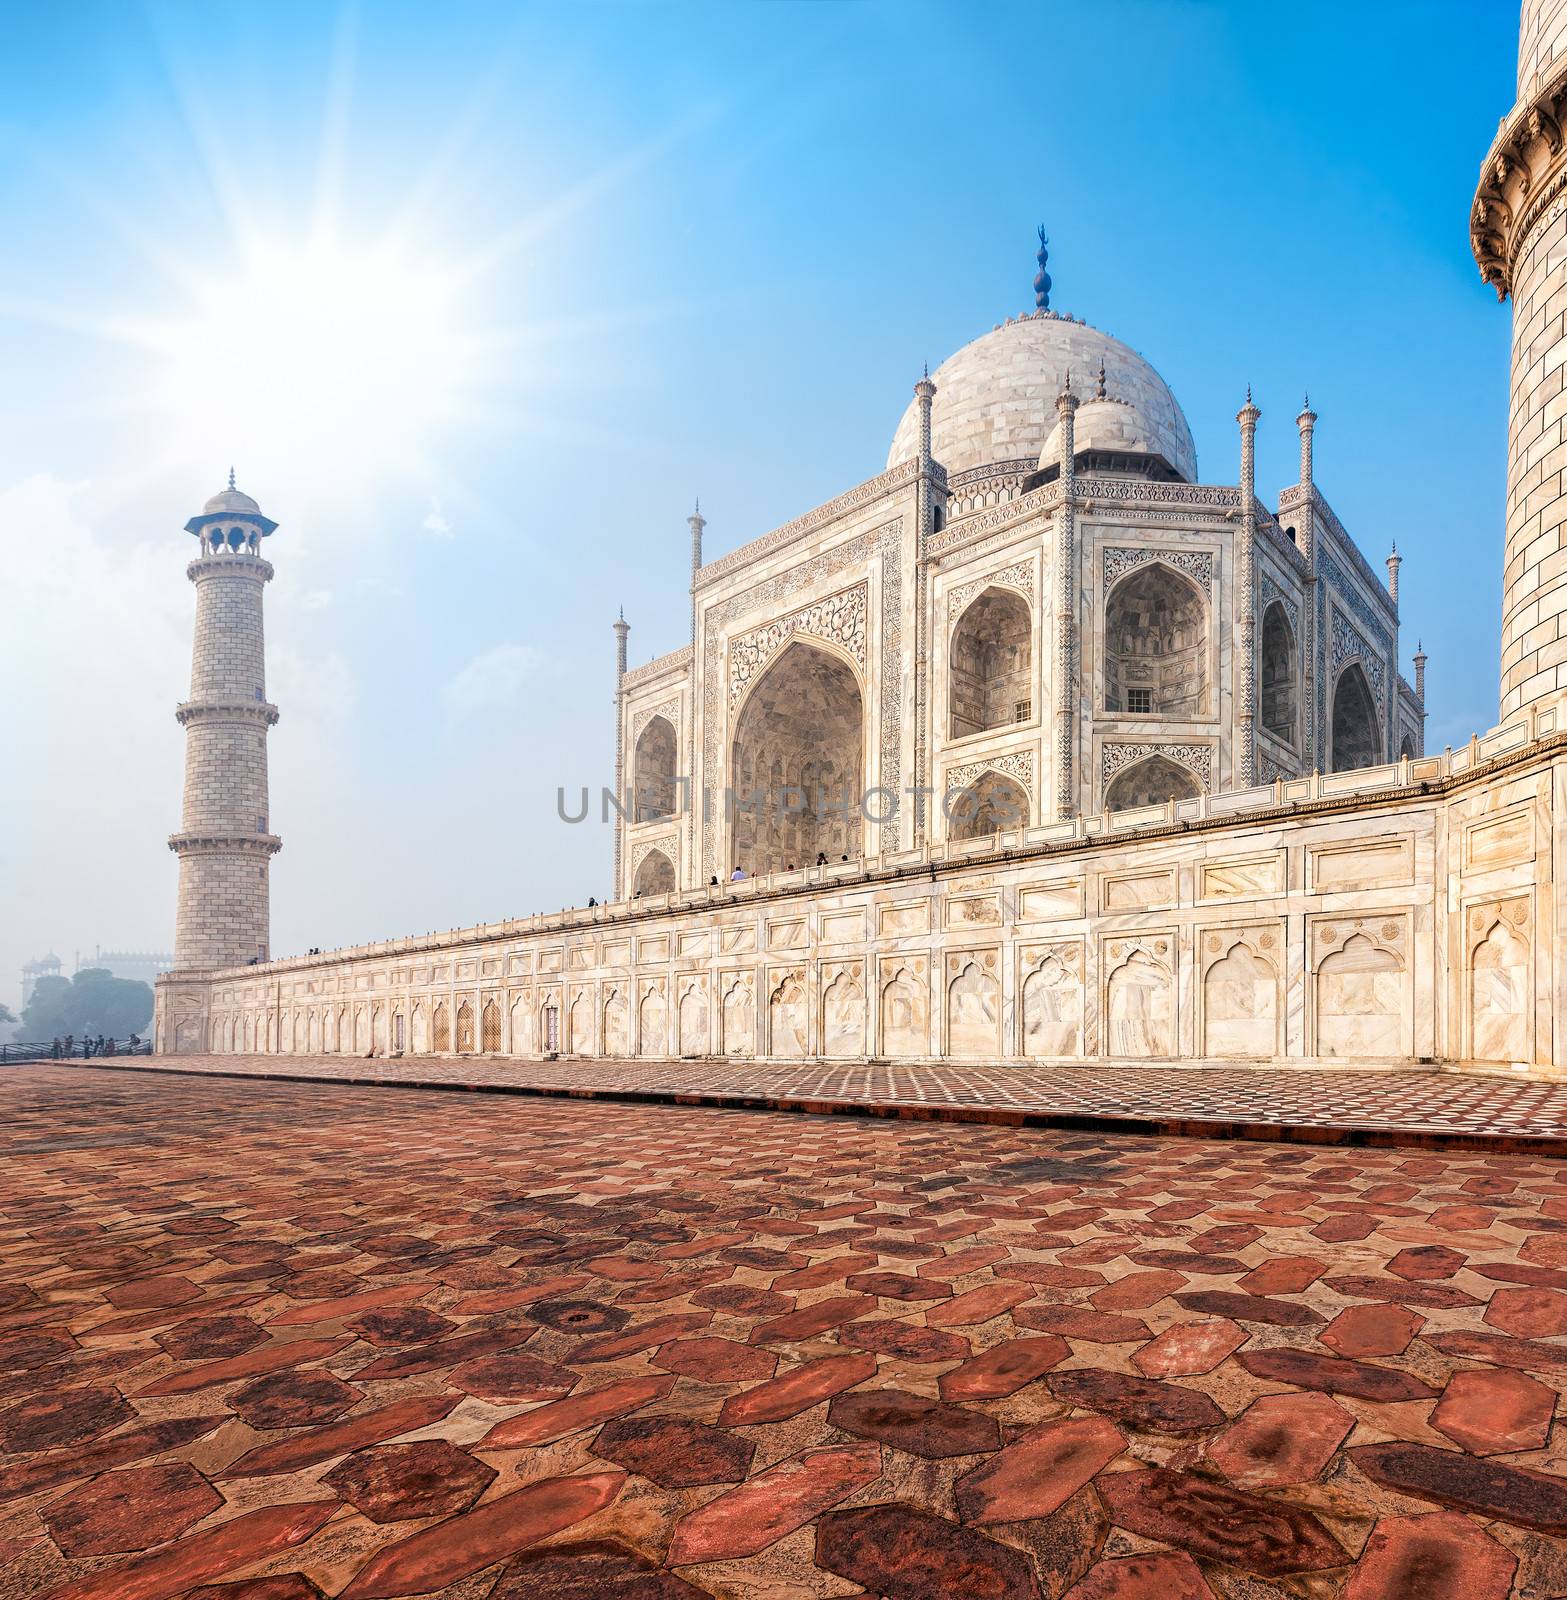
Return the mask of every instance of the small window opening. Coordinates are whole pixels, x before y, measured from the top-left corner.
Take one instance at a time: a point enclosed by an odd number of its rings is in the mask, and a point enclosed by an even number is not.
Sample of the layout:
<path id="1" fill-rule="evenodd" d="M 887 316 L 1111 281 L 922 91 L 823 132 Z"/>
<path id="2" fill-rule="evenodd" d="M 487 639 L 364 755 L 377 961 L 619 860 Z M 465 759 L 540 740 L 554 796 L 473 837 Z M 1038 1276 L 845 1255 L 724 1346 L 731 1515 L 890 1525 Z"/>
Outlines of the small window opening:
<path id="1" fill-rule="evenodd" d="M 1029 720 L 1032 715 L 1030 698 L 1016 702 L 1014 706 L 1013 719 L 1014 723 L 1022 723 Z"/>
<path id="2" fill-rule="evenodd" d="M 1129 714 L 1150 714 L 1152 710 L 1152 690 L 1148 688 L 1134 688 L 1127 689 L 1127 709 Z"/>

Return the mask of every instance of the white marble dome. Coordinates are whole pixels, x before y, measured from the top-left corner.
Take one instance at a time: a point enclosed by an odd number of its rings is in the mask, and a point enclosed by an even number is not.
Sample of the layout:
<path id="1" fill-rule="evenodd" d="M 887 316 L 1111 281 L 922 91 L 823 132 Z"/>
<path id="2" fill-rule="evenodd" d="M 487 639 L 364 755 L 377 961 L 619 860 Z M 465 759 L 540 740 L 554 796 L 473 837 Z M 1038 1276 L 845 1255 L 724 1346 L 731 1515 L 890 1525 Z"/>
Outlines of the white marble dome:
<path id="1" fill-rule="evenodd" d="M 1170 461 L 1167 445 L 1157 429 L 1149 424 L 1137 407 L 1130 402 L 1111 396 L 1085 399 L 1076 411 L 1074 433 L 1074 454 L 1091 451 L 1163 456 Z M 1061 424 L 1058 418 L 1041 452 L 1037 465 L 1043 468 L 1059 464 Z M 1180 470 L 1178 463 L 1170 462 Z"/>
<path id="2" fill-rule="evenodd" d="M 222 514 L 253 515 L 259 513 L 259 504 L 250 496 L 231 487 L 223 490 L 208 499 L 204 507 L 204 514 Z"/>
<path id="3" fill-rule="evenodd" d="M 932 453 L 950 474 L 989 464 L 1022 460 L 1037 463 L 1058 422 L 1055 403 L 1070 371 L 1074 389 L 1086 399 L 1078 414 L 1078 450 L 1084 449 L 1083 422 L 1104 363 L 1108 394 L 1136 415 L 1134 431 L 1186 481 L 1197 482 L 1197 464 L 1190 428 L 1171 391 L 1151 365 L 1126 344 L 1088 325 L 1055 312 L 1039 312 L 1012 319 L 963 347 L 931 374 L 937 388 L 932 417 Z M 888 456 L 888 469 L 915 457 L 918 447 L 918 403 L 911 401 L 898 427 Z"/>

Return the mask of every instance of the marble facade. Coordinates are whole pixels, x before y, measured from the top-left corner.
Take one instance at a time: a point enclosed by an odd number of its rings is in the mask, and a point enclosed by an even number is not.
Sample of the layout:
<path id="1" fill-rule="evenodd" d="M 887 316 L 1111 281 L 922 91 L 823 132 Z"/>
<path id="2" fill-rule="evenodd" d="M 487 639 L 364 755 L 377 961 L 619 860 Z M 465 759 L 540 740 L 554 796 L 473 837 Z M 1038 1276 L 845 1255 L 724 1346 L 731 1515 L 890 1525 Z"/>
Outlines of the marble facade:
<path id="1" fill-rule="evenodd" d="M 617 791 L 627 792 L 610 905 L 244 968 L 188 964 L 158 982 L 159 1050 L 826 1059 L 1476 1064 L 1546 1076 L 1567 1071 L 1567 976 L 1559 935 L 1567 903 L 1567 469 L 1561 361 L 1567 228 L 1567 6 L 1525 0 L 1518 101 L 1487 156 L 1471 222 L 1482 273 L 1516 301 L 1500 723 L 1461 749 L 1426 755 L 1423 655 L 1401 676 L 1397 553 L 1378 576 L 1315 481 L 1315 412 L 1300 410 L 1298 478 L 1266 505 L 1253 481 L 1258 407 L 1239 408 L 1236 482 L 1202 482 L 1186 418 L 1158 372 L 1124 342 L 1050 309 L 1041 251 L 1040 305 L 982 335 L 917 383 L 881 473 L 769 534 L 704 563 L 702 516 L 693 515 L 690 642 L 628 671 L 624 619 L 617 631 Z"/>

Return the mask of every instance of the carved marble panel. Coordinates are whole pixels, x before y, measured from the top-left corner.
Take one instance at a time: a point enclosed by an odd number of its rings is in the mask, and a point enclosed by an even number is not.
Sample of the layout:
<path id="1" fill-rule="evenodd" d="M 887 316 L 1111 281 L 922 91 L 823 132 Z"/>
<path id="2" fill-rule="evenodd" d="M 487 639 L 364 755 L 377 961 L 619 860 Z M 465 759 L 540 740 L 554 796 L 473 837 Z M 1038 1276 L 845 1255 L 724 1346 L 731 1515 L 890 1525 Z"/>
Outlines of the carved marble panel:
<path id="1" fill-rule="evenodd" d="M 640 987 L 641 995 L 638 1006 L 638 1043 L 640 1055 L 648 1056 L 662 1056 L 668 1054 L 668 1008 L 665 982 L 663 978 L 642 980 Z"/>
<path id="2" fill-rule="evenodd" d="M 1407 919 L 1400 915 L 1373 915 L 1360 917 L 1322 918 L 1312 923 L 1311 942 L 1315 1003 L 1315 1051 L 1318 1055 L 1373 1059 L 1403 1054 L 1409 1027 L 1406 974 L 1408 939 Z"/>
<path id="3" fill-rule="evenodd" d="M 832 1058 L 858 1057 L 866 1053 L 866 1020 L 865 969 L 863 961 L 824 964 L 822 971 L 822 1013 L 823 1055 Z"/>
<path id="4" fill-rule="evenodd" d="M 725 1056 L 751 1055 L 755 1050 L 756 1016 L 753 981 L 749 973 L 725 977 L 721 983 L 721 1045 Z"/>
<path id="5" fill-rule="evenodd" d="M 1114 1057 L 1163 1058 L 1175 1053 L 1174 935 L 1165 934 L 1132 938 L 1115 938 L 1105 941 L 1100 968 L 1106 974 L 1104 1004 L 1106 1054 Z"/>
<path id="6" fill-rule="evenodd" d="M 1520 896 L 1471 905 L 1466 917 L 1466 945 L 1468 953 L 1468 1008 L 1470 1024 L 1470 1057 L 1477 1061 L 1507 1063 L 1531 1061 L 1533 1055 L 1531 985 L 1532 914 L 1529 898 Z"/>
<path id="7" fill-rule="evenodd" d="M 698 976 L 679 979 L 678 1032 L 678 1051 L 683 1056 L 704 1056 L 710 1052 L 710 1008 L 705 979 Z"/>
<path id="8" fill-rule="evenodd" d="M 1082 943 L 1075 941 L 1025 950 L 1021 988 L 1022 1032 L 1022 1054 L 1039 1058 L 1079 1057 L 1083 1052 L 1084 977 Z"/>
<path id="9" fill-rule="evenodd" d="M 993 1059 L 1000 1054 L 1001 989 L 999 978 L 999 951 L 993 950 L 948 953 L 946 962 L 947 1051 L 951 1057 Z"/>
<path id="10" fill-rule="evenodd" d="M 1272 1059 L 1280 1050 L 1280 1020 L 1283 1010 L 1283 939 L 1278 925 L 1208 929 L 1200 935 L 1202 1040 L 1201 1053 L 1210 1056 Z"/>
<path id="11" fill-rule="evenodd" d="M 615 983 L 606 988 L 603 1006 L 603 1048 L 606 1056 L 620 1057 L 630 1054 L 630 1011 L 628 999 L 623 984 Z"/>
<path id="12" fill-rule="evenodd" d="M 809 1021 L 807 995 L 803 973 L 797 969 L 785 969 L 771 974 L 768 1003 L 769 1051 L 771 1055 L 794 1059 L 803 1058 L 809 1051 Z"/>
<path id="13" fill-rule="evenodd" d="M 905 960 L 889 959 L 882 962 L 879 979 L 880 1054 L 891 1058 L 929 1055 L 930 1051 L 930 991 L 928 958 L 919 955 Z"/>

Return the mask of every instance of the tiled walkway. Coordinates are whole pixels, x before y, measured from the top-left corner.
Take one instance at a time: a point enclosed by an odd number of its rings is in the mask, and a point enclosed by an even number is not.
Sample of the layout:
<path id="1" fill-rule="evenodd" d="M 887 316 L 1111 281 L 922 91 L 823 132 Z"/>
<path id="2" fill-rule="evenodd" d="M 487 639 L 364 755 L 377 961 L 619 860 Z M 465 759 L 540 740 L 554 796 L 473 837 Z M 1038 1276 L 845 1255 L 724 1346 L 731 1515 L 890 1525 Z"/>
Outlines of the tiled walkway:
<path id="1" fill-rule="evenodd" d="M 39 1067 L 0 1072 L 0 1595 L 75 1600 L 383 1600 L 422 1594 L 453 1600 L 779 1600 L 864 1595 L 926 1600 L 1536 1600 L 1567 1593 L 1567 1439 L 1557 1411 L 1567 1384 L 1567 1163 L 1514 1154 L 1307 1147 L 904 1120 L 883 1121 Z"/>
<path id="2" fill-rule="evenodd" d="M 1431 1071 L 1270 1069 L 1231 1066 L 1136 1069 L 1105 1067 L 1040 1068 L 1023 1065 L 765 1064 L 728 1060 L 673 1062 L 614 1060 L 528 1062 L 491 1058 L 364 1059 L 344 1055 L 123 1058 L 105 1064 L 113 1067 L 535 1093 L 759 1109 L 854 1112 L 1032 1125 L 1327 1143 L 1511 1150 L 1567 1156 L 1567 1084 Z"/>

